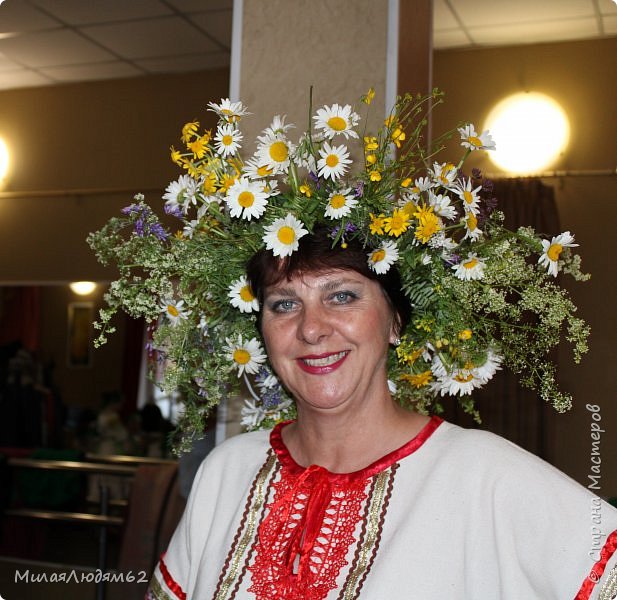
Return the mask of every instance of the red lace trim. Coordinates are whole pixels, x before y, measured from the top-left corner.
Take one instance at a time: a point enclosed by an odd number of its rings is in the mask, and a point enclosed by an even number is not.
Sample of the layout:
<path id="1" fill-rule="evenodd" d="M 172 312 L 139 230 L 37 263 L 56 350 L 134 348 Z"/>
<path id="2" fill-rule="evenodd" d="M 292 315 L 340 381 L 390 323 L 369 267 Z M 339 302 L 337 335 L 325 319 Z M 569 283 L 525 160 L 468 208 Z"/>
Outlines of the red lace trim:
<path id="1" fill-rule="evenodd" d="M 248 591 L 255 593 L 258 600 L 322 600 L 336 585 L 336 580 L 342 567 L 347 564 L 346 555 L 353 541 L 356 527 L 361 518 L 361 508 L 366 496 L 365 490 L 367 481 L 356 479 L 353 483 L 342 486 L 331 482 L 326 469 L 315 465 L 306 469 L 302 475 L 296 477 L 283 468 L 282 479 L 274 484 L 275 494 L 269 513 L 260 526 L 257 540 L 255 562 L 248 568 L 252 573 L 252 584 Z"/>
<path id="2" fill-rule="evenodd" d="M 344 483 L 356 479 L 365 480 L 388 468 L 419 449 L 442 423 L 443 419 L 434 415 L 430 420 L 416 436 L 399 448 L 384 456 L 373 463 L 362 469 L 351 473 L 329 473 L 329 477 L 332 482 Z M 305 468 L 297 464 L 289 452 L 282 439 L 282 430 L 290 421 L 278 424 L 270 433 L 270 442 L 280 462 L 293 474 L 299 475 L 304 472 Z"/>
<path id="3" fill-rule="evenodd" d="M 600 580 L 604 572 L 608 562 L 617 549 L 617 529 L 609 535 L 602 549 L 600 556 L 600 560 L 595 563 L 574 599 L 575 600 L 589 600 L 595 586 Z"/>
<path id="4" fill-rule="evenodd" d="M 269 512 L 260 526 L 255 543 L 255 560 L 249 568 L 252 574 L 252 584 L 248 591 L 255 593 L 257 600 L 322 600 L 334 588 L 341 569 L 348 564 L 347 555 L 359 523 L 362 519 L 362 506 L 367 498 L 367 488 L 370 478 L 385 470 L 420 448 L 443 421 L 434 416 L 415 438 L 362 470 L 346 474 L 335 474 L 315 464 L 305 469 L 296 463 L 289 453 L 282 439 L 282 423 L 271 432 L 271 444 L 282 465 L 281 479 L 273 484 L 274 492 L 273 502 L 268 506 Z"/>
<path id="5" fill-rule="evenodd" d="M 164 579 L 166 585 L 176 596 L 180 600 L 186 600 L 187 597 L 185 592 L 184 592 L 179 584 L 174 580 L 169 571 L 163 559 L 165 555 L 161 555 L 159 562 L 159 568 Z"/>

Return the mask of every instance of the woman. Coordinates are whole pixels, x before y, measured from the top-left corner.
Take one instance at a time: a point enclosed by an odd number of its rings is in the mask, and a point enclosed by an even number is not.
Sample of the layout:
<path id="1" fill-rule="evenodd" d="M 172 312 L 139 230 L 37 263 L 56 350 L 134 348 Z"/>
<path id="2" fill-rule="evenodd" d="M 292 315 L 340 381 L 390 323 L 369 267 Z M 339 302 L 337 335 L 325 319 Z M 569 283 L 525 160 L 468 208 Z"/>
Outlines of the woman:
<path id="1" fill-rule="evenodd" d="M 185 514 L 152 579 L 149 598 L 235 599 L 408 599 L 556 599 L 615 598 L 617 582 L 614 551 L 617 544 L 617 512 L 546 463 L 490 433 L 468 430 L 403 409 L 391 398 L 386 366 L 389 346 L 396 344 L 411 315 L 396 268 L 379 275 L 367 266 L 365 249 L 357 241 L 333 249 L 328 229 L 318 227 L 300 240 L 298 251 L 283 259 L 261 249 L 247 266 L 250 283 L 262 307 L 258 323 L 273 369 L 297 403 L 297 420 L 277 426 L 271 433 L 261 431 L 236 436 L 215 449 L 200 468 Z"/>

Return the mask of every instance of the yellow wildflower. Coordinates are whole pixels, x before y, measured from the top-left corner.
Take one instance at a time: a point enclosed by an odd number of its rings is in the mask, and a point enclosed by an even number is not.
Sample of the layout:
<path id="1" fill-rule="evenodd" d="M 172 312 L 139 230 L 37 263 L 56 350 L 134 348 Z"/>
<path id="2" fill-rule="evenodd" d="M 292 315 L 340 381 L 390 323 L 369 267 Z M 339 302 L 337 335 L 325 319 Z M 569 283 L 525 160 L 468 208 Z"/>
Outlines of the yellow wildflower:
<path id="1" fill-rule="evenodd" d="M 378 149 L 378 147 L 377 138 L 372 136 L 365 136 L 364 139 L 365 146 L 365 150 L 369 152 Z"/>
<path id="2" fill-rule="evenodd" d="M 182 135 L 181 139 L 183 143 L 187 144 L 190 142 L 191 138 L 195 136 L 199 128 L 200 124 L 198 121 L 194 121 L 185 124 L 182 129 Z"/>
<path id="3" fill-rule="evenodd" d="M 413 365 L 418 358 L 423 355 L 424 350 L 423 348 L 419 348 L 410 352 L 405 352 L 403 351 L 399 352 L 397 347 L 397 354 L 400 362 L 410 365 Z"/>
<path id="4" fill-rule="evenodd" d="M 232 175 L 230 175 L 224 174 L 222 178 L 219 182 L 219 190 L 227 192 L 231 186 L 235 183 L 236 179 L 236 177 Z"/>
<path id="5" fill-rule="evenodd" d="M 376 182 L 380 181 L 382 178 L 381 174 L 377 169 L 370 171 L 369 176 L 370 180 Z"/>
<path id="6" fill-rule="evenodd" d="M 406 188 L 411 184 L 412 180 L 412 179 L 408 177 L 403 180 L 400 185 L 401 187 Z"/>
<path id="7" fill-rule="evenodd" d="M 208 141 L 206 135 L 201 137 L 197 138 L 192 142 L 187 144 L 187 148 L 192 152 L 195 158 L 200 159 L 204 157 L 206 150 L 208 146 Z"/>
<path id="8" fill-rule="evenodd" d="M 370 212 L 371 223 L 369 225 L 371 234 L 376 235 L 383 235 L 384 231 L 384 219 L 385 215 L 381 214 L 377 217 Z"/>
<path id="9" fill-rule="evenodd" d="M 468 340 L 472 337 L 472 330 L 468 328 L 463 330 L 458 333 L 458 338 L 463 341 Z"/>
<path id="10" fill-rule="evenodd" d="M 432 379 L 432 372 L 430 369 L 418 374 L 405 374 L 401 375 L 400 379 L 408 382 L 416 388 L 418 389 L 428 385 Z"/>
<path id="11" fill-rule="evenodd" d="M 170 148 L 170 154 L 172 162 L 173 162 L 178 165 L 182 165 L 182 157 L 181 152 L 177 150 L 172 146 Z"/>
<path id="12" fill-rule="evenodd" d="M 423 243 L 427 243 L 431 237 L 441 229 L 438 217 L 433 212 L 433 208 L 425 205 L 418 209 L 414 214 L 418 221 L 415 232 L 415 237 Z"/>
<path id="13" fill-rule="evenodd" d="M 394 131 L 391 134 L 391 138 L 395 145 L 399 148 L 401 147 L 401 142 L 405 140 L 406 139 L 406 135 L 403 130 L 399 127 L 396 127 Z"/>
<path id="14" fill-rule="evenodd" d="M 299 186 L 299 190 L 302 194 L 308 198 L 312 197 L 312 192 L 310 187 L 306 181 L 304 183 Z"/>
<path id="15" fill-rule="evenodd" d="M 371 165 L 375 164 L 377 160 L 377 156 L 374 154 L 367 154 L 366 159 L 367 164 Z"/>
<path id="16" fill-rule="evenodd" d="M 385 231 L 391 236 L 398 237 L 407 230 L 410 224 L 410 216 L 403 210 L 394 209 L 392 216 L 384 218 Z"/>
<path id="17" fill-rule="evenodd" d="M 209 195 L 216 193 L 216 188 L 217 178 L 215 174 L 211 172 L 206 176 L 202 185 L 203 192 Z"/>
<path id="18" fill-rule="evenodd" d="M 384 120 L 384 125 L 389 128 L 392 128 L 393 126 L 396 122 L 396 117 L 393 115 L 391 115 Z"/>
<path id="19" fill-rule="evenodd" d="M 370 105 L 375 96 L 375 92 L 374 88 L 370 87 L 365 96 L 362 97 L 362 102 L 363 102 L 368 105 Z"/>
<path id="20" fill-rule="evenodd" d="M 411 217 L 418 209 L 414 202 L 410 201 L 409 201 L 400 209 L 404 212 Z"/>

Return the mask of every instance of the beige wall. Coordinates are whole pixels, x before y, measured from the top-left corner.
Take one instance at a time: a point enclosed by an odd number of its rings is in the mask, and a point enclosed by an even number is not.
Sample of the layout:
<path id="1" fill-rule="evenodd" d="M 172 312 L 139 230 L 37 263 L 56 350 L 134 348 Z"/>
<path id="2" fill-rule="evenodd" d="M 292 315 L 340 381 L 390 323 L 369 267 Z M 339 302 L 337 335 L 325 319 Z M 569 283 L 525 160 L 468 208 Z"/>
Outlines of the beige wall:
<path id="1" fill-rule="evenodd" d="M 433 129 L 438 133 L 456 125 L 460 119 L 472 120 L 480 126 L 492 106 L 504 96 L 526 90 L 544 92 L 561 104 L 571 121 L 571 137 L 569 147 L 553 168 L 577 170 L 615 169 L 617 162 L 617 79 L 614 75 L 617 67 L 617 37 L 603 40 L 502 48 L 436 52 L 434 59 L 434 84 L 446 92 L 446 104 L 434 112 Z M 549 425 L 552 429 L 552 462 L 585 485 L 589 484 L 591 441 L 590 437 L 591 415 L 585 408 L 586 403 L 601 404 L 602 423 L 607 432 L 601 436 L 602 469 L 601 494 L 617 496 L 617 388 L 613 365 L 615 358 L 614 340 L 617 335 L 617 319 L 614 308 L 617 304 L 617 285 L 614 278 L 614 225 L 617 221 L 617 176 L 585 178 L 564 177 L 544 180 L 555 188 L 562 229 L 574 232 L 579 243 L 584 267 L 593 274 L 590 282 L 571 286 L 573 296 L 580 307 L 580 313 L 592 326 L 591 350 L 580 366 L 573 366 L 565 352 L 561 353 L 560 382 L 575 397 L 575 408 L 568 414 L 551 418 Z M 476 164 L 487 171 L 497 171 L 485 158 Z"/>
<path id="2" fill-rule="evenodd" d="M 101 226 L 131 200 L 134 193 L 142 191 L 154 206 L 159 205 L 160 191 L 179 173 L 169 159 L 168 146 L 178 144 L 181 126 L 193 117 L 215 126 L 214 114 L 204 112 L 207 102 L 228 96 L 228 71 L 222 70 L 175 76 L 154 76 L 145 78 L 65 85 L 0 92 L 0 134 L 10 147 L 12 165 L 4 192 L 50 191 L 55 193 L 74 189 L 98 189 L 101 193 L 42 197 L 26 194 L 17 198 L 0 196 L 0 281 L 62 281 L 78 279 L 109 279 L 110 273 L 99 266 L 84 241 L 87 234 Z M 121 194 L 109 191 L 120 188 Z"/>

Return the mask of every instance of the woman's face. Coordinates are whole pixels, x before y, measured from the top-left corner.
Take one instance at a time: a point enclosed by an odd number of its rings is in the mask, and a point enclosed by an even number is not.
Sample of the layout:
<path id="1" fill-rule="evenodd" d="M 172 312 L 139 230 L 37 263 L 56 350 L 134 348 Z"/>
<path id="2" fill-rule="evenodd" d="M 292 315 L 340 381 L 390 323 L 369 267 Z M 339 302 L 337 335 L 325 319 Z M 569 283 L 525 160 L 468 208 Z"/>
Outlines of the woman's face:
<path id="1" fill-rule="evenodd" d="M 387 395 L 386 359 L 388 346 L 396 338 L 393 313 L 379 284 L 352 270 L 336 270 L 325 273 L 306 274 L 287 279 L 265 289 L 262 318 L 262 330 L 268 354 L 275 371 L 298 402 L 299 409 L 310 408 L 321 411 L 340 410 Z"/>

